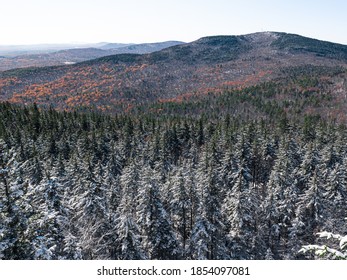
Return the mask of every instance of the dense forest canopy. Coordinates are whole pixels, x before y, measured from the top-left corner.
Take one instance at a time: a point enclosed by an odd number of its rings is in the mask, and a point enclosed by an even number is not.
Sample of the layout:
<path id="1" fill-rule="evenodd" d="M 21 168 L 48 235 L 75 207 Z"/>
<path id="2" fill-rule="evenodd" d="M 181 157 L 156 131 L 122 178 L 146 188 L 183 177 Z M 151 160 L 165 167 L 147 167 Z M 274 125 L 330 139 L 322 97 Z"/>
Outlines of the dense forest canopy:
<path id="1" fill-rule="evenodd" d="M 343 125 L 310 114 L 294 120 L 270 110 L 271 119 L 241 118 L 222 110 L 220 114 L 184 114 L 184 104 L 177 103 L 170 113 L 155 112 L 131 114 L 105 115 L 97 113 L 59 112 L 52 108 L 40 109 L 36 105 L 22 106 L 0 103 L 0 259 L 304 259 L 312 256 L 299 253 L 301 246 L 317 242 L 316 233 L 323 230 L 346 234 L 347 186 L 347 131 Z"/>

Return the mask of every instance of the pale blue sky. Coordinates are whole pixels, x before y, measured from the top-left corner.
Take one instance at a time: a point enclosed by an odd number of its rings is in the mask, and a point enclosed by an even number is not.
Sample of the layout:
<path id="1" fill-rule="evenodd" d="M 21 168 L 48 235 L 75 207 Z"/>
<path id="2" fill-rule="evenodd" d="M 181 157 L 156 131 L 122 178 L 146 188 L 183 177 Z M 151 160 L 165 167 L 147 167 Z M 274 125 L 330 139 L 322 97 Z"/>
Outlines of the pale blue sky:
<path id="1" fill-rule="evenodd" d="M 280 31 L 298 34 L 320 39 L 347 44 L 347 0 L 285 0 L 190 0 L 119 0 L 0 0 L 0 45 L 9 44 L 58 43 L 84 42 L 88 43 L 105 42 L 112 42 L 135 43 L 173 40 L 192 41 L 204 36 L 213 35 L 234 35 L 245 34 L 262 31 Z"/>

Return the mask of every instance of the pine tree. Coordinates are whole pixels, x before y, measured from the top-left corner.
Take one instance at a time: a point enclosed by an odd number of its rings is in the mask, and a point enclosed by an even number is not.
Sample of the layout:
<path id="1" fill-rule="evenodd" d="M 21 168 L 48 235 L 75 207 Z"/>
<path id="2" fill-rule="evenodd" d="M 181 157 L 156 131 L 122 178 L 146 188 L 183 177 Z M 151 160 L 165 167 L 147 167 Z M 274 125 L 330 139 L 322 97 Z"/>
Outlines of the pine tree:
<path id="1" fill-rule="evenodd" d="M 298 195 L 298 191 L 294 183 L 295 180 L 296 162 L 290 146 L 292 144 L 285 139 L 282 139 L 279 148 L 277 158 L 275 162 L 268 181 L 266 185 L 266 195 L 262 205 L 263 216 L 261 226 L 266 239 L 267 245 L 277 260 L 283 257 L 283 252 L 287 251 L 287 241 L 290 228 L 295 217 L 296 199 Z"/>
<path id="2" fill-rule="evenodd" d="M 323 232 L 319 232 L 318 234 L 320 238 L 324 237 L 328 239 L 333 239 L 336 243 L 336 241 L 340 244 L 336 245 L 337 244 L 330 245 L 324 244 L 326 245 L 308 245 L 302 246 L 302 247 L 299 252 L 300 253 L 304 253 L 314 252 L 316 256 L 320 259 L 325 259 L 346 260 L 347 258 L 347 235 L 343 236 L 339 234 L 335 234 L 330 232 L 325 231 Z"/>
<path id="3" fill-rule="evenodd" d="M 313 233 L 319 228 L 321 227 L 325 201 L 324 200 L 324 192 L 318 175 L 318 171 L 314 171 L 313 176 L 309 180 L 307 184 L 307 188 L 304 193 L 300 195 L 299 200 L 297 204 L 296 217 L 293 223 L 293 227 L 291 229 L 291 238 L 294 238 L 295 245 L 294 249 L 298 252 L 301 246 L 307 243 L 314 243 L 315 241 Z"/>
<path id="4" fill-rule="evenodd" d="M 202 162 L 200 164 L 197 176 L 198 180 L 198 190 L 200 193 L 200 203 L 204 205 L 202 209 L 200 206 L 200 211 L 204 211 L 201 213 L 198 212 L 198 216 L 196 219 L 196 224 L 193 228 L 193 232 L 199 232 L 200 230 L 196 228 L 197 226 L 204 225 L 207 230 L 207 238 L 204 239 L 209 243 L 200 245 L 207 248 L 207 252 L 206 259 L 224 259 L 229 257 L 227 247 L 226 249 L 225 226 L 225 218 L 222 212 L 222 203 L 220 185 L 220 181 L 218 170 L 218 166 L 219 162 L 217 154 L 212 150 L 210 162 L 208 153 L 205 153 L 205 157 L 202 158 Z M 191 242 L 196 238 L 192 236 Z"/>
<path id="5" fill-rule="evenodd" d="M 105 258 L 108 252 L 100 252 L 100 247 L 106 248 L 102 244 L 106 242 L 103 238 L 108 231 L 109 227 L 107 220 L 109 214 L 108 210 L 105 185 L 99 180 L 93 172 L 91 162 L 87 161 L 81 178 L 76 181 L 72 195 L 72 199 L 69 203 L 74 211 L 74 215 L 71 222 L 73 222 L 76 227 L 76 236 L 78 237 L 81 248 L 82 248 L 83 258 L 88 259 L 96 259 L 99 257 Z"/>
<path id="6" fill-rule="evenodd" d="M 16 260 L 25 259 L 32 259 L 32 245 L 30 237 L 27 236 L 26 231 L 30 222 L 33 212 L 31 208 L 30 201 L 26 194 L 28 187 L 28 182 L 22 180 L 21 176 L 18 176 L 18 167 L 16 167 L 15 153 L 7 148 L 5 143 L 0 140 L 0 222 L 0 259 L 12 259 Z"/>
<path id="7" fill-rule="evenodd" d="M 198 209 L 198 212 L 192 231 L 189 244 L 189 255 L 191 259 L 196 260 L 206 260 L 211 258 L 209 244 L 211 244 L 211 232 L 213 231 L 213 227 L 210 223 L 207 218 L 206 207 L 205 209 L 204 203 L 200 202 Z"/>
<path id="8" fill-rule="evenodd" d="M 338 163 L 335 165 L 333 169 L 329 172 L 324 188 L 326 191 L 324 194 L 325 201 L 326 217 L 324 225 L 324 229 L 327 231 L 336 232 L 341 232 L 342 228 L 338 226 L 340 225 L 339 220 L 343 217 L 347 216 L 347 207 L 346 203 L 347 199 L 347 157 L 344 156 L 342 164 Z"/>
<path id="9" fill-rule="evenodd" d="M 247 141 L 244 134 L 241 134 L 238 138 L 234 148 L 234 155 L 229 154 L 229 159 L 224 163 L 228 166 L 228 177 L 226 178 L 225 185 L 227 186 L 225 198 L 223 204 L 223 212 L 227 220 L 228 230 L 228 247 L 230 250 L 230 257 L 237 259 L 251 259 L 253 255 L 253 250 L 257 235 L 256 228 L 260 203 L 259 204 L 257 186 L 254 181 L 249 166 L 251 166 L 251 147 L 249 141 Z"/>
<path id="10" fill-rule="evenodd" d="M 180 241 L 181 239 L 183 253 L 185 253 L 186 246 L 190 235 L 189 228 L 189 210 L 191 207 L 191 203 L 189 195 L 186 186 L 185 177 L 182 170 L 179 170 L 171 179 L 173 186 L 173 199 L 170 204 L 171 204 L 172 221 L 175 229 L 179 233 Z"/>
<path id="11" fill-rule="evenodd" d="M 132 260 L 147 259 L 147 255 L 142 247 L 141 240 L 140 230 L 137 224 L 136 219 L 136 211 L 137 209 L 136 200 L 134 201 L 132 185 L 127 185 L 124 189 L 124 191 L 121 202 L 117 209 L 115 216 L 115 224 L 114 231 L 117 237 L 116 238 L 113 246 L 115 246 L 114 251 L 115 258 L 122 260 Z"/>
<path id="12" fill-rule="evenodd" d="M 146 168 L 143 172 L 142 176 L 141 189 L 139 193 L 139 218 L 138 222 L 141 228 L 142 234 L 144 236 L 143 241 L 143 246 L 146 251 L 148 251 L 150 259 L 166 260 L 169 259 L 179 259 L 182 251 L 181 247 L 177 239 L 176 233 L 174 231 L 166 211 L 163 206 L 160 196 L 158 182 L 153 173 L 150 169 Z"/>
<path id="13" fill-rule="evenodd" d="M 66 227 L 68 222 L 66 210 L 63 204 L 63 198 L 64 194 L 63 185 L 60 184 L 57 178 L 47 178 L 40 184 L 35 186 L 31 185 L 31 188 L 27 195 L 33 198 L 32 199 L 33 210 L 35 213 L 28 227 L 27 231 L 32 237 L 31 241 L 33 245 L 33 259 L 57 259 L 64 255 L 63 251 L 64 249 L 64 236 L 66 233 Z"/>

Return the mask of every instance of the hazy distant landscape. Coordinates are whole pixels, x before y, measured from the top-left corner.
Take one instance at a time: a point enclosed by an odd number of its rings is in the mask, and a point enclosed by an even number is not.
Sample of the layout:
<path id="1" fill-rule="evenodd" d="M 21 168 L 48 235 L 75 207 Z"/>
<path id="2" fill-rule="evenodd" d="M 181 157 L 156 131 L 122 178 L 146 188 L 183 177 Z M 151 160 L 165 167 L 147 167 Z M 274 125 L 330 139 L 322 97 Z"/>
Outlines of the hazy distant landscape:
<path id="1" fill-rule="evenodd" d="M 73 45 L 39 45 L 17 46 L 0 46 L 0 71 L 3 71 L 17 68 L 32 67 L 40 67 L 72 64 L 105 56 L 126 53 L 133 53 L 142 54 L 162 50 L 160 49 L 184 43 L 183 42 L 173 41 L 168 42 L 141 44 L 102 43 L 97 44 Z"/>
<path id="2" fill-rule="evenodd" d="M 112 44 L 74 48 L 61 46 L 0 49 L 0 149 L 0 259 L 237 259 L 290 259 L 346 258 L 346 225 L 344 219 L 347 215 L 347 46 L 288 33 L 274 32 L 259 32 L 240 36 L 209 36 L 187 43 L 176 41 L 132 45 Z M 322 231 L 339 233 L 337 246 L 332 239 L 324 242 L 339 251 L 326 251 L 321 257 L 302 247 L 309 244 L 320 244 L 323 240 L 316 234 Z"/>

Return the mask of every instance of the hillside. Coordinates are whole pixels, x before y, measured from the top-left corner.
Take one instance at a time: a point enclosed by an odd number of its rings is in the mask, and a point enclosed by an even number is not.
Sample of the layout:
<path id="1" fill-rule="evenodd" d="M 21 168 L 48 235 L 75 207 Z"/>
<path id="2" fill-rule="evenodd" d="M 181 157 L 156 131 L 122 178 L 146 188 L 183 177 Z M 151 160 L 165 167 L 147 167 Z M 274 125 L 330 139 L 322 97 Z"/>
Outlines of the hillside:
<path id="1" fill-rule="evenodd" d="M 59 109 L 69 110 L 79 108 L 91 108 L 110 113 L 146 110 L 153 107 L 163 109 L 166 103 L 188 103 L 193 107 L 207 99 L 218 98 L 225 93 L 228 97 L 228 92 L 239 91 L 253 86 L 271 82 L 272 97 L 273 101 L 279 100 L 284 111 L 290 111 L 292 102 L 297 103 L 299 99 L 293 96 L 297 95 L 307 101 L 302 101 L 298 113 L 317 112 L 323 116 L 334 116 L 343 121 L 346 108 L 346 86 L 347 46 L 330 43 L 284 33 L 265 32 L 239 36 L 223 36 L 205 37 L 191 43 L 178 45 L 148 54 L 124 54 L 104 57 L 74 65 L 42 68 L 19 69 L 0 73 L 0 82 L 1 100 L 6 100 L 18 104 L 26 104 L 35 102 L 40 106 L 52 105 Z M 267 86 L 263 86 L 265 94 L 258 93 L 262 102 L 267 102 L 265 97 L 268 92 Z M 316 99 L 325 101 L 318 104 Z M 322 106 L 322 110 L 312 108 Z"/>

